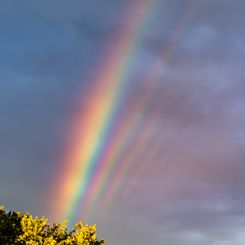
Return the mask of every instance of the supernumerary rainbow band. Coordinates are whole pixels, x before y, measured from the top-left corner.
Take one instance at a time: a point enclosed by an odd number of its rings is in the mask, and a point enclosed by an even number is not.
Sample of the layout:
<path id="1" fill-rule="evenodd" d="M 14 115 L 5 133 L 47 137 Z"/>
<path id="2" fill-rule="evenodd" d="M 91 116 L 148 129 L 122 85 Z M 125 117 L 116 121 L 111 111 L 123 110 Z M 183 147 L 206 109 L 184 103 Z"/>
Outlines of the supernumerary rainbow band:
<path id="1" fill-rule="evenodd" d="M 93 86 L 86 101 L 83 105 L 77 122 L 73 127 L 74 135 L 76 135 L 73 139 L 74 143 L 72 147 L 65 156 L 65 163 L 60 172 L 59 180 L 56 187 L 56 192 L 58 189 L 58 199 L 55 195 L 59 208 L 58 212 L 64 217 L 73 220 L 76 213 L 82 211 L 88 213 L 93 210 L 98 202 L 102 202 L 105 207 L 109 206 L 117 192 L 119 188 L 123 183 L 131 170 L 137 171 L 137 164 L 150 145 L 158 130 L 156 125 L 152 122 L 147 121 L 144 117 L 144 110 L 154 101 L 153 94 L 158 89 L 159 79 L 167 71 L 167 66 L 173 56 L 175 44 L 179 39 L 189 19 L 192 0 L 187 0 L 181 7 L 175 21 L 172 25 L 169 35 L 170 39 L 168 43 L 163 45 L 161 53 L 162 59 L 158 60 L 142 83 L 148 86 L 150 92 L 137 100 L 138 110 L 136 115 L 132 112 L 124 113 L 123 108 L 125 94 L 130 86 L 129 81 L 131 63 L 135 55 L 135 51 L 140 44 L 145 28 L 149 28 L 149 21 L 158 10 L 159 0 L 138 0 L 133 2 L 126 20 L 118 34 L 115 38 L 114 45 L 106 55 L 105 60 L 91 83 L 96 86 Z M 149 152 L 147 163 L 149 165 L 153 157 L 157 154 L 157 150 Z M 145 131 L 146 125 L 152 124 L 152 130 Z"/>

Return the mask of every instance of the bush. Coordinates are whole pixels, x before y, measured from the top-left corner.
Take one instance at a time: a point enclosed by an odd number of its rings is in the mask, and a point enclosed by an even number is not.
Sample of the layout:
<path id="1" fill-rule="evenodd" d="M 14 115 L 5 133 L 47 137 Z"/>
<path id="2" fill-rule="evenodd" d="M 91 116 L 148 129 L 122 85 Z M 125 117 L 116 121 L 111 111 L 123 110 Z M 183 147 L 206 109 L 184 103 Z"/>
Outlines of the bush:
<path id="1" fill-rule="evenodd" d="M 63 223 L 56 222 L 51 225 L 48 223 L 48 219 L 44 217 L 33 217 L 28 213 L 23 213 L 14 211 L 6 212 L 3 206 L 0 206 L 0 244 L 11 245 L 16 244 L 20 245 L 24 244 L 29 245 L 103 245 L 105 241 L 101 240 L 97 240 L 96 229 L 96 225 L 90 226 L 82 222 L 78 222 L 75 226 L 76 227 L 69 232 L 67 227 L 68 221 L 64 221 Z"/>

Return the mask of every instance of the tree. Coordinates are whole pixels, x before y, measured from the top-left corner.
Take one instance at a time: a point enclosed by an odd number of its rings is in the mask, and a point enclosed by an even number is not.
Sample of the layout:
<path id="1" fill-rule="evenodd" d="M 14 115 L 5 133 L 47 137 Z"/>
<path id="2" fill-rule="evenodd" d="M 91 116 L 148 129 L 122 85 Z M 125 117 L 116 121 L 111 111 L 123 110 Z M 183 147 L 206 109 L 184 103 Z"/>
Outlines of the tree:
<path id="1" fill-rule="evenodd" d="M 1 244 L 11 245 L 13 244 L 17 244 L 17 238 L 23 233 L 21 227 L 20 223 L 21 221 L 21 214 L 18 212 L 10 212 L 6 213 L 3 206 L 0 206 L 0 238 Z M 19 244 L 24 244 L 20 242 Z"/>
<path id="2" fill-rule="evenodd" d="M 9 245 L 16 244 L 23 245 L 21 244 L 32 245 L 96 245 L 103 245 L 105 241 L 101 240 L 97 240 L 96 229 L 96 225 L 90 226 L 82 222 L 78 222 L 75 226 L 76 227 L 69 232 L 67 227 L 68 221 L 62 222 L 64 223 L 56 222 L 51 225 L 48 223 L 48 219 L 44 217 L 33 217 L 28 213 L 23 214 L 19 212 L 6 212 L 3 206 L 0 206 L 0 238 L 1 244 Z"/>

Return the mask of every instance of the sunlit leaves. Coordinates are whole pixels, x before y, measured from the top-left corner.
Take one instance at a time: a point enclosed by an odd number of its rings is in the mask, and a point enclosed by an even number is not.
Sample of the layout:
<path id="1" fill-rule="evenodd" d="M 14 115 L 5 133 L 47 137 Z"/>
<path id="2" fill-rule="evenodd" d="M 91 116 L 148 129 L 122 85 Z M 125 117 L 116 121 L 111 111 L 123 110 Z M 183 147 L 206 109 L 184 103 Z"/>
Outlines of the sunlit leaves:
<path id="1" fill-rule="evenodd" d="M 76 227 L 69 232 L 67 227 L 68 221 L 64 221 L 63 223 L 56 222 L 51 225 L 48 223 L 48 219 L 44 217 L 33 217 L 27 213 L 23 214 L 19 212 L 6 212 L 3 206 L 0 206 L 0 238 L 1 244 L 9 245 L 15 244 L 38 245 L 42 244 L 43 245 L 103 245 L 104 241 L 102 240 L 98 241 L 96 234 L 96 225 L 90 226 L 82 222 L 78 222 L 75 226 Z"/>

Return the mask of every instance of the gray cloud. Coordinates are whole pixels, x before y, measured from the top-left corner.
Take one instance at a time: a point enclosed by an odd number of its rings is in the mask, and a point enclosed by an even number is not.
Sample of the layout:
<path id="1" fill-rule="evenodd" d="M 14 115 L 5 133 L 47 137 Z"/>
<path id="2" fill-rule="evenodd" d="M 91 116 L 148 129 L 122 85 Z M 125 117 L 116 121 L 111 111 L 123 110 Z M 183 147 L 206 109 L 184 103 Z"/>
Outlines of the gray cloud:
<path id="1" fill-rule="evenodd" d="M 245 34 L 243 26 L 244 18 L 244 1 L 198 1 L 192 1 L 192 13 L 189 20 L 175 44 L 168 46 L 172 39 L 169 35 L 177 19 L 176 14 L 180 12 L 179 1 L 159 1 L 161 6 L 147 24 L 149 28 L 142 33 L 140 42 L 133 52 L 130 67 L 128 87 L 125 91 L 125 100 L 120 108 L 125 121 L 129 114 L 141 119 L 139 128 L 150 135 L 143 145 L 142 150 L 127 177 L 120 185 L 109 215 L 106 220 L 98 220 L 98 226 L 105 238 L 116 244 L 181 244 L 240 245 L 244 243 L 244 176 L 244 126 L 245 120 L 243 109 L 245 105 L 244 94 L 244 47 Z M 0 0 L 0 75 L 0 138 L 1 172 L 1 196 L 8 204 L 9 208 L 31 209 L 35 213 L 48 213 L 48 207 L 53 205 L 47 199 L 46 192 L 56 175 L 59 168 L 60 154 L 70 147 L 70 128 L 77 108 L 87 91 L 91 75 L 106 59 L 106 49 L 114 44 L 114 35 L 119 32 L 128 9 L 127 1 L 122 2 L 109 0 L 103 1 L 34 1 L 12 2 Z M 158 75 L 157 87 L 144 78 L 154 70 L 160 59 L 165 65 Z M 136 130 L 128 148 L 136 149 L 141 131 Z M 160 51 L 166 46 L 171 48 L 170 58 L 166 58 Z M 143 161 L 150 155 L 148 164 Z M 16 181 L 10 181 L 9 175 Z M 101 209 L 96 214 L 100 217 Z"/>

